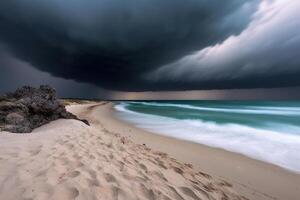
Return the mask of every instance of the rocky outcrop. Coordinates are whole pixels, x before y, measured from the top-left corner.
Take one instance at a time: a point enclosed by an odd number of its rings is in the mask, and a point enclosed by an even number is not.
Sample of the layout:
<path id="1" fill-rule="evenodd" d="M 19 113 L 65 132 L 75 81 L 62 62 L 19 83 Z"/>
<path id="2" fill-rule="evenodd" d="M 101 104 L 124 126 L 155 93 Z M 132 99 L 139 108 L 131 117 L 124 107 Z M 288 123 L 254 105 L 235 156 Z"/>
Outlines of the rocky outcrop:
<path id="1" fill-rule="evenodd" d="M 0 96 L 0 131 L 7 131 L 15 133 L 30 133 L 33 129 L 55 120 L 62 118 L 65 119 L 75 119 L 79 120 L 75 115 L 66 111 L 65 107 L 61 101 L 57 99 L 55 90 L 49 86 L 41 86 L 38 88 L 28 87 L 30 86 L 25 86 L 12 93 L 10 93 Z M 89 125 L 87 120 L 81 120 L 85 123 Z"/>

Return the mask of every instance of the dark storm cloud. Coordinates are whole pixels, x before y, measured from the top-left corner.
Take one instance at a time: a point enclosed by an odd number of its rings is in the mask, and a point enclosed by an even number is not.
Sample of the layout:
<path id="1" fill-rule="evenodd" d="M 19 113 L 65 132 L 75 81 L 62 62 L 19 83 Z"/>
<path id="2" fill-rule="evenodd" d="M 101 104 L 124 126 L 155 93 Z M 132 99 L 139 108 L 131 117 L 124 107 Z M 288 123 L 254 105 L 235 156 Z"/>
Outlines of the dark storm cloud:
<path id="1" fill-rule="evenodd" d="M 28 63 L 16 59 L 9 54 L 3 51 L 0 43 L 0 95 L 9 92 L 13 91 L 21 86 L 28 85 L 32 86 L 37 87 L 41 85 L 49 84 L 57 90 L 59 97 L 76 98 L 97 98 L 104 99 L 109 98 L 110 92 L 96 87 L 89 84 L 85 84 L 76 82 L 72 80 L 67 80 L 51 76 L 49 73 L 42 72 L 34 68 Z"/>
<path id="2" fill-rule="evenodd" d="M 74 0 L 70 1 L 54 0 L 43 1 L 39 0 L 1 0 L 0 5 L 0 41 L 6 45 L 6 50 L 12 53 L 16 57 L 30 63 L 34 67 L 60 77 L 91 83 L 107 88 L 121 90 L 138 90 L 189 89 L 189 84 L 174 84 L 174 81 L 150 81 L 142 79 L 145 74 L 195 51 L 222 41 L 231 35 L 237 34 L 246 27 L 259 1 L 255 0 L 228 0 L 224 1 L 216 0 L 128 0 Z"/>
<path id="3" fill-rule="evenodd" d="M 170 64 L 168 64 L 156 70 L 152 73 L 145 75 L 149 82 L 163 82 L 176 84 L 178 88 L 185 89 L 183 88 L 197 89 L 202 88 L 206 89 L 225 88 L 253 88 L 272 87 L 295 86 L 300 85 L 300 15 L 299 11 L 300 7 L 300 2 L 292 0 L 265 0 L 260 4 L 259 9 L 255 12 L 249 25 L 241 34 L 227 38 L 224 42 L 202 49 L 197 52 L 182 58 Z"/>

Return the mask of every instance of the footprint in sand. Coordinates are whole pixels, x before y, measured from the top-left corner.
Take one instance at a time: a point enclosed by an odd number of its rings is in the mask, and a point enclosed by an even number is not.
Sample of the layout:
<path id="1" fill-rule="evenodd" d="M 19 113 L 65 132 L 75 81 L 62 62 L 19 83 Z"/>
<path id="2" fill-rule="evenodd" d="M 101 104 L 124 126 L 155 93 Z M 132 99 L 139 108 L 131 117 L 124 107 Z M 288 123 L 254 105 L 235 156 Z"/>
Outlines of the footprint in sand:
<path id="1" fill-rule="evenodd" d="M 74 145 L 72 144 L 68 144 L 66 145 L 69 150 L 72 150 L 74 147 Z"/>
<path id="2" fill-rule="evenodd" d="M 102 156 L 104 155 L 100 152 L 96 152 L 96 153 L 98 156 Z"/>
<path id="3" fill-rule="evenodd" d="M 163 181 L 168 182 L 168 179 L 163 175 L 164 174 L 159 171 L 151 171 L 151 176 L 154 176 L 158 178 L 158 179 L 162 179 Z"/>
<path id="4" fill-rule="evenodd" d="M 119 170 L 122 171 L 124 170 L 125 163 L 121 161 L 118 161 Z"/>
<path id="5" fill-rule="evenodd" d="M 147 199 L 151 200 L 155 200 L 156 198 L 155 199 L 155 194 L 152 189 L 148 189 L 144 184 L 140 184 L 140 190 L 144 195 Z"/>
<path id="6" fill-rule="evenodd" d="M 100 182 L 96 179 L 88 179 L 88 183 L 90 187 L 99 187 L 100 186 Z"/>
<path id="7" fill-rule="evenodd" d="M 75 159 L 79 159 L 80 157 L 78 153 L 75 153 L 71 156 Z"/>
<path id="8" fill-rule="evenodd" d="M 207 174 L 202 172 L 199 172 L 195 175 L 199 175 L 207 179 L 212 179 L 212 177 L 211 176 Z"/>
<path id="9" fill-rule="evenodd" d="M 95 156 L 91 154 L 90 156 L 89 154 L 89 158 L 93 160 L 96 158 Z"/>
<path id="10" fill-rule="evenodd" d="M 140 168 L 142 168 L 146 173 L 148 171 L 147 167 L 143 164 L 139 164 Z"/>
<path id="11" fill-rule="evenodd" d="M 96 140 L 97 139 L 98 140 L 102 140 L 102 137 L 101 136 L 97 136 Z"/>
<path id="12" fill-rule="evenodd" d="M 111 160 L 114 159 L 114 156 L 111 152 L 109 156 L 109 157 Z"/>
<path id="13" fill-rule="evenodd" d="M 182 175 L 184 173 L 182 169 L 177 167 L 173 167 L 173 170 L 177 173 Z"/>
<path id="14" fill-rule="evenodd" d="M 80 172 L 78 171 L 73 171 L 69 173 L 68 176 L 68 177 L 73 178 L 74 178 L 80 175 Z"/>
<path id="15" fill-rule="evenodd" d="M 185 199 L 177 192 L 177 191 L 173 186 L 169 186 L 169 188 L 173 193 L 173 195 L 174 199 L 183 200 Z"/>
<path id="16" fill-rule="evenodd" d="M 164 169 L 168 169 L 165 165 L 165 163 L 159 159 L 155 159 L 157 162 L 158 166 L 159 166 Z"/>
<path id="17" fill-rule="evenodd" d="M 201 200 L 190 188 L 186 187 L 180 187 L 181 192 L 185 194 L 187 196 L 193 199 L 197 200 Z"/>
<path id="18" fill-rule="evenodd" d="M 104 175 L 105 180 L 110 183 L 111 182 L 116 182 L 116 179 L 112 174 L 106 173 Z"/>
<path id="19" fill-rule="evenodd" d="M 207 199 L 211 199 L 210 195 L 205 191 L 197 186 L 195 185 L 192 186 L 201 194 L 201 195 Z"/>
<path id="20" fill-rule="evenodd" d="M 98 171 L 100 171 L 104 168 L 98 165 L 97 168 Z"/>
<path id="21" fill-rule="evenodd" d="M 76 161 L 75 164 L 76 167 L 83 167 L 84 165 L 85 164 L 80 161 Z"/>

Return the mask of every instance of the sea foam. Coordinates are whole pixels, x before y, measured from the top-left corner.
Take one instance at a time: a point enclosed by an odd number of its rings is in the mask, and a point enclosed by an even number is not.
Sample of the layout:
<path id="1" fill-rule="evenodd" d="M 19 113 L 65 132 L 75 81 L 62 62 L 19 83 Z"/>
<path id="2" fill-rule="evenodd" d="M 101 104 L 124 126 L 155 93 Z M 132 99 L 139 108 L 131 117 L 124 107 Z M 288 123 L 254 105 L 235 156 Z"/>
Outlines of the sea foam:
<path id="1" fill-rule="evenodd" d="M 219 124 L 212 122 L 208 122 L 200 120 L 178 119 L 148 114 L 132 111 L 126 108 L 128 104 L 126 103 L 121 103 L 115 106 L 118 116 L 122 119 L 132 123 L 137 127 L 141 128 L 154 133 L 186 140 L 206 145 L 213 147 L 222 148 L 228 151 L 240 153 L 249 157 L 277 165 L 290 170 L 300 173 L 300 136 L 281 132 L 285 128 L 278 128 L 279 131 L 266 130 L 238 124 Z"/>

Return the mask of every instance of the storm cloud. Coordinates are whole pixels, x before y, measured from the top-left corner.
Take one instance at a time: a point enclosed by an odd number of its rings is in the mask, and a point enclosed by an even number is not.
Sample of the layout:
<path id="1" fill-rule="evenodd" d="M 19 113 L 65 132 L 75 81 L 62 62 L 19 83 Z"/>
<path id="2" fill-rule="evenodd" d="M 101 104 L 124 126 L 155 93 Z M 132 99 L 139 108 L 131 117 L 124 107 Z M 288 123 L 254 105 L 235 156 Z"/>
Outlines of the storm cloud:
<path id="1" fill-rule="evenodd" d="M 292 0 L 264 0 L 260 5 L 257 11 L 253 14 L 251 22 L 247 28 L 243 30 L 241 34 L 229 37 L 224 41 L 215 45 L 207 47 L 164 66 L 145 76 L 151 82 L 164 82 L 177 84 L 177 87 L 195 89 L 200 88 L 205 89 L 226 88 L 262 88 L 271 87 L 294 86 L 300 85 L 300 12 L 300 2 Z"/>
<path id="2" fill-rule="evenodd" d="M 210 83 L 215 80 L 185 77 L 182 82 L 182 77 L 176 73 L 181 70 L 176 63 L 182 63 L 180 59 L 194 52 L 223 42 L 241 33 L 253 19 L 253 15 L 261 1 L 257 0 L 229 0 L 225 1 L 213 0 L 124 0 L 91 0 L 87 1 L 79 0 L 68 1 L 56 0 L 41 1 L 37 0 L 2 0 L 0 4 L 0 43 L 4 46 L 5 50 L 11 54 L 17 59 L 27 62 L 36 69 L 48 72 L 52 75 L 81 82 L 85 82 L 109 89 L 129 91 L 159 90 L 206 89 L 206 82 Z M 193 71 L 188 63 L 187 70 L 183 74 Z M 155 75 L 155 79 L 149 81 L 149 76 Z M 199 74 L 204 73 L 199 70 Z"/>
<path id="3" fill-rule="evenodd" d="M 68 80 L 51 76 L 48 72 L 42 72 L 33 67 L 28 63 L 16 59 L 9 54 L 3 51 L 0 45 L 0 94 L 2 94 L 16 90 L 17 88 L 25 85 L 29 85 L 35 87 L 42 85 L 48 84 L 55 88 L 58 93 L 59 97 L 78 98 L 95 98 L 106 99 L 110 97 L 111 92 L 89 84 L 79 83 L 72 80 Z"/>

